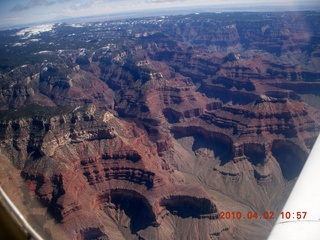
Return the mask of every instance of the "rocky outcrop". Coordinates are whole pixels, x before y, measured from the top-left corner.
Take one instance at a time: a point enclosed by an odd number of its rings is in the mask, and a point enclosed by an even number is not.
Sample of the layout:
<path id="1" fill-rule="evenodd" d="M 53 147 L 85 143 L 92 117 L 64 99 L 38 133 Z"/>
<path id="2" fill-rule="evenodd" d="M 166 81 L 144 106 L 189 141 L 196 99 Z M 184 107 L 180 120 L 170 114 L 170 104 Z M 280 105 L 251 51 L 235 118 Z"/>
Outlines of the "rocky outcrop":
<path id="1" fill-rule="evenodd" d="M 109 240 L 110 238 L 98 228 L 88 228 L 80 231 L 80 234 L 79 239 L 85 239 L 83 240 L 90 239 Z"/>
<path id="2" fill-rule="evenodd" d="M 75 107 L 92 103 L 99 107 L 104 107 L 113 108 L 112 98 L 113 94 L 111 90 L 99 79 L 90 72 L 87 72 L 80 69 L 74 68 L 65 61 L 59 64 L 56 64 L 45 62 L 40 66 L 40 72 L 36 72 L 35 69 L 30 69 L 28 74 L 24 75 L 19 71 L 15 71 L 2 77 L 7 84 L 2 84 L 0 95 L 1 102 L 3 103 L 2 109 L 20 108 L 31 103 L 35 103 L 47 106 L 70 106 Z M 19 80 L 13 81 L 11 80 L 16 78 Z"/>
<path id="3" fill-rule="evenodd" d="M 271 226 L 267 219 L 256 219 L 254 226 L 245 219 L 221 219 L 220 212 L 277 212 L 297 177 L 320 130 L 319 79 L 319 13 L 240 13 L 225 14 L 205 13 L 148 19 L 85 24 L 77 30 L 78 38 L 64 33 L 75 29 L 63 23 L 42 40 L 53 48 L 49 56 L 42 52 L 31 55 L 40 57 L 21 65 L 16 62 L 13 68 L 0 74 L 0 180 L 12 184 L 15 179 L 1 168 L 12 162 L 16 168 L 10 168 L 14 176 L 22 176 L 28 190 L 21 194 L 23 201 L 33 198 L 30 208 L 45 219 L 49 219 L 43 212 L 49 212 L 68 239 L 235 239 L 257 239 L 266 237 Z M 63 236 L 49 220 L 45 220 L 44 230 L 58 238 Z M 8 48 L 17 60 L 20 53 L 9 40 L 17 41 L 7 34 Z M 36 210 L 33 204 L 37 199 L 45 206 Z M 57 41 L 57 46 L 65 46 L 63 50 L 50 45 L 50 41 Z M 35 51 L 29 45 L 25 45 L 26 51 Z"/>
<path id="4" fill-rule="evenodd" d="M 74 221 L 74 216 L 88 215 L 93 217 L 97 214 L 103 216 L 91 222 L 72 223 L 72 227 L 79 230 L 76 236 L 71 232 L 66 234 L 71 237 L 85 239 L 92 236 L 108 238 L 122 232 L 121 228 L 126 225 L 129 229 L 124 235 L 138 234 L 148 227 L 159 227 L 172 214 L 179 208 L 180 202 L 190 207 L 190 217 L 205 217 L 211 221 L 219 221 L 217 209 L 208 196 L 201 188 L 195 186 L 191 193 L 197 193 L 200 198 L 196 200 L 190 196 L 186 187 L 177 185 L 171 178 L 172 171 L 161 167 L 163 161 L 158 157 L 156 144 L 149 141 L 145 132 L 133 123 L 129 123 L 119 119 L 109 112 L 97 111 L 93 104 L 83 108 L 79 108 L 70 113 L 52 117 L 30 118 L 2 121 L 3 137 L 2 147 L 10 157 L 16 157 L 15 165 L 21 169 L 21 175 L 32 189 L 39 200 L 46 207 L 53 218 L 62 225 L 67 226 Z M 104 218 L 118 222 L 119 229 L 117 233 L 110 233 L 98 224 Z M 174 191 L 181 194 L 176 203 L 175 197 L 165 198 Z M 185 214 L 180 212 L 177 216 L 185 218 Z M 74 191 L 68 191 L 71 187 Z"/>
<path id="5" fill-rule="evenodd" d="M 161 200 L 160 205 L 165 207 L 169 211 L 172 213 L 182 217 L 183 218 L 191 217 L 196 218 L 201 218 L 206 217 L 215 219 L 219 219 L 219 215 L 217 211 L 216 206 L 212 204 L 212 202 L 207 199 L 200 199 L 195 197 L 185 196 L 181 195 L 183 196 L 172 196 L 165 198 Z"/>

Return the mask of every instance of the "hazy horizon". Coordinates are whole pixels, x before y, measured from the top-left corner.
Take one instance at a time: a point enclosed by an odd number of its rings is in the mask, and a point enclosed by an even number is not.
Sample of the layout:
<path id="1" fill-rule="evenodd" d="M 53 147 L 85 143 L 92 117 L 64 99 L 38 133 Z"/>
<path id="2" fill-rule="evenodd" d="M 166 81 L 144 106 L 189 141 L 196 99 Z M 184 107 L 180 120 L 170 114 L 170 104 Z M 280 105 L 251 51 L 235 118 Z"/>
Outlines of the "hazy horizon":
<path id="1" fill-rule="evenodd" d="M 197 11 L 207 11 L 285 11 L 320 10 L 320 3 L 316 0 L 310 0 L 304 3 L 294 0 L 271 1 L 253 0 L 240 1 L 236 0 L 217 0 L 213 1 L 205 0 L 200 0 L 196 2 L 188 0 L 97 0 L 83 0 L 79 1 L 71 0 L 30 0 L 26 1 L 18 0 L 0 1 L 0 28 L 10 28 L 20 26 L 26 26 L 30 24 L 34 24 L 46 22 L 57 22 L 68 19 L 85 17 L 102 16 L 108 17 L 111 19 L 118 14 L 122 16 L 126 14 L 133 16 L 140 16 L 136 14 L 143 12 L 142 16 L 153 15 L 158 11 L 160 15 L 166 12 L 179 13 L 178 9 L 183 9 L 181 13 L 188 9 L 188 12 Z"/>

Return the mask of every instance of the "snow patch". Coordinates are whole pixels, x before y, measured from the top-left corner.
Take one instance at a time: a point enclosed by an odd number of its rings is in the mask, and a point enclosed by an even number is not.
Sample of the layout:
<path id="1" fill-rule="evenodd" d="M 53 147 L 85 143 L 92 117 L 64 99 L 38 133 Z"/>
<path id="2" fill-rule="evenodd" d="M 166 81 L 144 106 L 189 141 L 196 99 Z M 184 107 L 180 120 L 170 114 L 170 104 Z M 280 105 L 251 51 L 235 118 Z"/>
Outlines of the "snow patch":
<path id="1" fill-rule="evenodd" d="M 80 48 L 79 51 L 79 56 L 85 56 L 86 50 L 85 48 Z"/>
<path id="2" fill-rule="evenodd" d="M 77 110 L 81 108 L 81 106 L 77 106 L 73 111 L 74 112 L 78 111 Z"/>
<path id="3" fill-rule="evenodd" d="M 37 35 L 43 32 L 47 32 L 52 30 L 54 25 L 52 24 L 45 24 L 47 25 L 42 25 L 30 27 L 24 29 L 16 33 L 16 35 L 21 37 L 25 39 L 29 38 L 34 35 Z"/>
<path id="4" fill-rule="evenodd" d="M 26 43 L 15 43 L 11 46 L 15 47 L 20 46 L 22 46 Z"/>
<path id="5" fill-rule="evenodd" d="M 70 24 L 69 26 L 76 28 L 78 28 L 85 27 L 83 25 L 79 24 Z"/>
<path id="6" fill-rule="evenodd" d="M 51 51 L 43 50 L 45 51 L 41 51 L 34 53 L 34 55 L 47 54 L 51 55 L 52 54 L 54 53 Z"/>

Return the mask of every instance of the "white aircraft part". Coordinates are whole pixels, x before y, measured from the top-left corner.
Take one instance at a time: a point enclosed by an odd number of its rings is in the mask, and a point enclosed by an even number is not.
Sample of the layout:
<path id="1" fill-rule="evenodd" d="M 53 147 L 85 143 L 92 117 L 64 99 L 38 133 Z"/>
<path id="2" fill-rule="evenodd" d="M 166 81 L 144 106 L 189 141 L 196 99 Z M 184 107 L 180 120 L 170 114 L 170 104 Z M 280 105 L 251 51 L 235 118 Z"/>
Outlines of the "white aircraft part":
<path id="1" fill-rule="evenodd" d="M 268 240 L 280 240 L 284 239 L 297 240 L 320 240 L 320 135 L 319 135 L 295 185 L 277 221 L 268 238 Z"/>
<path id="2" fill-rule="evenodd" d="M 13 203 L 4 191 L 0 185 L 0 202 L 3 206 L 7 210 L 9 215 L 11 215 L 13 221 L 17 222 L 16 223 L 25 234 L 26 232 L 26 238 L 24 239 L 39 240 L 43 240 L 43 239 L 33 228 L 28 222 L 25 218 Z M 1 233 L 0 236 L 1 238 Z"/>

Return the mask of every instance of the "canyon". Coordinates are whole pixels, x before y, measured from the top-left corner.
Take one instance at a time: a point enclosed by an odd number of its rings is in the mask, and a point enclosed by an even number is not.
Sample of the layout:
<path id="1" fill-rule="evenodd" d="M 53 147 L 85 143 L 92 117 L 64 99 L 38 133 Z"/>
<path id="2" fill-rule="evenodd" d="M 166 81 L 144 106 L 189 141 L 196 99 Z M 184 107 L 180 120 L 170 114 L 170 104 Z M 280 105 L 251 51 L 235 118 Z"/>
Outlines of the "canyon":
<path id="1" fill-rule="evenodd" d="M 2 57 L 0 71 L 0 184 L 39 233 L 49 239 L 266 239 L 295 182 L 320 131 L 320 14 L 316 12 L 236 13 L 206 13 L 122 20 L 94 23 L 84 23 L 79 26 L 63 23 L 53 25 L 52 30 L 35 34 L 10 30 L 0 32 Z M 222 213 L 241 213 L 241 218 L 221 219 Z M 249 218 L 250 213 L 257 213 L 259 217 Z"/>

